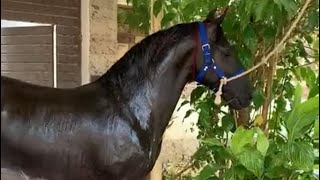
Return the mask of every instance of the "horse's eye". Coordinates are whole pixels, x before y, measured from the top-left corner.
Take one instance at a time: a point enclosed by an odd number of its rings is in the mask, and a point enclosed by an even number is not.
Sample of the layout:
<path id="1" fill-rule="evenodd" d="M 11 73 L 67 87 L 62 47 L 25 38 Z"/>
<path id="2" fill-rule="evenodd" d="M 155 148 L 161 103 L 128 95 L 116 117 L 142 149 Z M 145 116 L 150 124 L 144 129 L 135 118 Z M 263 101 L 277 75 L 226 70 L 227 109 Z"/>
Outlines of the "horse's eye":
<path id="1" fill-rule="evenodd" d="M 222 53 L 226 56 L 231 56 L 231 49 L 229 48 L 221 48 Z"/>
<path id="2" fill-rule="evenodd" d="M 218 48 L 224 56 L 229 57 L 227 56 L 231 56 L 231 49 L 228 47 L 220 47 L 222 46 L 218 47 Z"/>

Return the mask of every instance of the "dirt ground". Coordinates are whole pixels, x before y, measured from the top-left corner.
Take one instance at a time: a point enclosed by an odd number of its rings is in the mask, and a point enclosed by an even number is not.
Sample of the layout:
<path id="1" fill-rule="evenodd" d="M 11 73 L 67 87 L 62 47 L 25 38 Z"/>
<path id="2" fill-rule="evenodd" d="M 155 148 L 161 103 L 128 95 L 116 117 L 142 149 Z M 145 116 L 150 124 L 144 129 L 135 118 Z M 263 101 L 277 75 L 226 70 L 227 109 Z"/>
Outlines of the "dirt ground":
<path id="1" fill-rule="evenodd" d="M 188 104 L 183 106 L 178 112 L 177 110 L 181 104 L 184 100 L 189 98 L 191 91 L 195 88 L 195 84 L 190 84 L 185 87 L 182 97 L 179 101 L 173 114 L 172 119 L 172 123 L 167 129 L 164 135 L 162 147 L 160 155 L 158 160 L 163 164 L 164 168 L 169 169 L 173 169 L 176 167 L 180 167 L 184 165 L 188 162 L 190 158 L 196 151 L 198 147 L 198 139 L 197 141 L 198 130 L 196 126 L 198 116 L 197 113 L 193 113 L 187 118 L 183 120 L 186 112 L 191 108 Z"/>

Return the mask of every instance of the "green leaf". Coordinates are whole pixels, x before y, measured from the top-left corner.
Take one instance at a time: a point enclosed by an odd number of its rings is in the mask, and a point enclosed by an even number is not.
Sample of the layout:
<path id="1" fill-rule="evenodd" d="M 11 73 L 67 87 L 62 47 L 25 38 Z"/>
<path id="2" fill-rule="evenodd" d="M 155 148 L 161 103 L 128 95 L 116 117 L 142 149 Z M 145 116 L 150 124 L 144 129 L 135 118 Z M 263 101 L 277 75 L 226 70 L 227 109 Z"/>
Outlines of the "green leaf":
<path id="1" fill-rule="evenodd" d="M 195 111 L 193 109 L 189 109 L 185 114 L 184 118 L 183 119 L 183 120 L 189 117 L 192 113 L 193 112 Z"/>
<path id="2" fill-rule="evenodd" d="M 196 104 L 196 108 L 198 111 L 199 109 L 201 113 L 202 111 L 205 115 L 210 116 L 211 114 L 212 107 L 210 102 L 206 101 L 199 101 L 197 105 Z"/>
<path id="3" fill-rule="evenodd" d="M 299 83 L 296 87 L 295 92 L 294 99 L 292 107 L 294 110 L 296 107 L 297 106 L 301 103 L 302 89 L 301 85 Z"/>
<path id="4" fill-rule="evenodd" d="M 286 168 L 282 166 L 276 166 L 272 168 L 271 168 L 266 171 L 265 175 L 271 179 L 275 179 L 285 177 L 283 178 L 288 177 L 294 172 L 294 171 L 290 169 Z"/>
<path id="5" fill-rule="evenodd" d="M 300 67 L 299 69 L 301 73 L 301 75 L 304 81 L 305 79 L 307 87 L 309 87 L 310 89 L 310 87 L 318 85 L 315 72 L 309 67 Z"/>
<path id="6" fill-rule="evenodd" d="M 257 110 L 263 105 L 264 99 L 264 97 L 263 92 L 260 88 L 256 90 L 253 94 L 253 102 L 255 110 Z"/>
<path id="7" fill-rule="evenodd" d="M 315 120 L 314 127 L 314 131 L 313 138 L 315 139 L 319 139 L 319 116 L 318 119 Z"/>
<path id="8" fill-rule="evenodd" d="M 265 135 L 261 130 L 260 128 L 256 128 L 258 134 L 257 141 L 257 150 L 264 156 L 265 156 L 268 150 L 269 146 L 269 141 L 267 137 Z"/>
<path id="9" fill-rule="evenodd" d="M 300 141 L 302 142 L 297 142 L 289 143 L 283 146 L 282 147 L 282 152 L 285 153 L 288 158 L 288 160 L 292 163 L 292 167 L 296 169 L 296 170 L 300 170 L 309 171 L 313 169 L 314 157 L 313 149 L 312 145 L 311 145 L 306 142 Z"/>
<path id="10" fill-rule="evenodd" d="M 184 100 L 181 104 L 179 108 L 176 110 L 178 111 L 185 105 L 191 103 L 187 100 Z"/>
<path id="11" fill-rule="evenodd" d="M 250 11 L 252 8 L 254 4 L 254 1 L 246 1 L 245 4 L 245 11 Z"/>
<path id="12" fill-rule="evenodd" d="M 268 42 L 269 41 L 270 43 L 273 39 L 274 40 L 275 35 L 276 37 L 277 32 L 276 28 L 272 27 L 265 27 L 263 30 L 262 28 L 263 34 L 264 39 Z"/>
<path id="13" fill-rule="evenodd" d="M 282 96 L 277 99 L 275 101 L 277 107 L 277 111 L 281 113 L 285 111 L 286 111 L 286 107 L 287 103 L 285 99 L 284 100 L 283 96 Z"/>
<path id="14" fill-rule="evenodd" d="M 281 68 L 279 69 L 277 69 L 276 72 L 277 78 L 279 78 L 279 79 L 285 76 L 285 70 Z"/>
<path id="15" fill-rule="evenodd" d="M 308 25 L 310 29 L 313 29 L 317 26 L 319 26 L 319 12 L 315 11 L 317 10 L 312 10 L 314 11 L 311 11 L 308 17 Z"/>
<path id="16" fill-rule="evenodd" d="M 315 84 L 317 85 L 313 85 L 310 90 L 308 95 L 308 99 L 312 98 L 319 94 L 319 84 Z"/>
<path id="17" fill-rule="evenodd" d="M 312 36 L 308 33 L 305 33 L 304 37 L 306 41 L 310 44 L 313 42 Z"/>
<path id="18" fill-rule="evenodd" d="M 296 40 L 297 46 L 299 50 L 299 55 L 302 57 L 306 57 L 307 55 L 307 53 L 304 47 L 304 45 L 302 41 L 300 40 Z"/>
<path id="19" fill-rule="evenodd" d="M 213 174 L 218 170 L 222 169 L 224 167 L 217 164 L 208 164 L 208 165 L 204 167 L 196 178 L 196 179 L 201 180 L 206 180 L 215 175 Z"/>
<path id="20" fill-rule="evenodd" d="M 278 6 L 281 11 L 282 7 L 286 10 L 290 18 L 291 17 L 292 17 L 294 12 L 296 12 L 297 8 L 297 6 L 294 1 L 290 0 L 274 0 L 274 1 Z"/>
<path id="21" fill-rule="evenodd" d="M 237 157 L 240 163 L 248 170 L 253 173 L 256 177 L 260 178 L 262 176 L 264 169 L 264 159 L 260 152 L 255 149 L 252 147 L 245 146 L 245 148 Z"/>
<path id="22" fill-rule="evenodd" d="M 280 142 L 278 142 L 270 140 L 269 146 L 266 156 L 270 156 L 274 154 L 279 151 L 278 144 L 279 143 L 280 145 Z"/>
<path id="23" fill-rule="evenodd" d="M 175 18 L 176 14 L 171 12 L 166 14 L 165 14 L 161 21 L 161 27 L 165 27 L 169 25 L 171 21 Z"/>
<path id="24" fill-rule="evenodd" d="M 186 5 L 183 9 L 184 10 L 182 10 L 184 14 L 193 14 L 194 10 L 194 5 L 196 4 L 192 1 Z"/>
<path id="25" fill-rule="evenodd" d="M 285 97 L 289 99 L 291 99 L 294 93 L 294 86 L 288 81 L 284 84 L 285 92 Z"/>
<path id="26" fill-rule="evenodd" d="M 161 10 L 163 2 L 163 0 L 157 0 L 154 2 L 153 11 L 154 16 L 157 16 Z"/>
<path id="27" fill-rule="evenodd" d="M 195 88 L 191 93 L 190 98 L 190 102 L 191 104 L 195 104 L 195 101 L 199 99 L 205 91 L 206 90 L 203 86 L 199 86 Z"/>
<path id="28" fill-rule="evenodd" d="M 288 163 L 287 160 L 286 156 L 282 153 L 280 152 L 279 154 L 279 152 L 276 154 L 271 154 L 269 158 L 268 156 L 265 161 L 266 161 L 267 165 L 266 167 L 268 171 L 269 170 L 273 168 L 282 166 L 286 163 Z"/>
<path id="29" fill-rule="evenodd" d="M 174 8 L 179 8 L 180 2 L 180 0 L 171 0 L 171 3 Z"/>
<path id="30" fill-rule="evenodd" d="M 319 38 L 317 38 L 313 41 L 312 48 L 314 49 L 314 53 L 315 59 L 318 63 L 319 61 Z"/>
<path id="31" fill-rule="evenodd" d="M 211 126 L 209 122 L 211 119 L 211 117 L 208 111 L 201 109 L 201 110 L 198 117 L 198 124 L 197 122 L 198 127 L 201 126 L 203 128 L 210 128 Z"/>
<path id="32" fill-rule="evenodd" d="M 235 122 L 234 118 L 231 114 L 227 114 L 223 117 L 222 118 L 222 126 L 221 126 L 224 130 L 227 133 L 232 130 L 233 130 L 235 126 Z"/>
<path id="33" fill-rule="evenodd" d="M 301 69 L 302 68 L 297 67 L 299 68 L 296 68 L 292 69 L 293 74 L 294 74 L 298 81 L 301 81 L 302 80 Z"/>
<path id="34" fill-rule="evenodd" d="M 241 126 L 239 127 L 238 127 L 233 136 L 231 142 L 231 149 L 232 153 L 236 155 L 240 153 L 244 150 L 244 146 L 248 144 L 253 146 L 254 144 L 254 139 L 253 139 L 255 131 L 253 129 L 247 130 L 246 130 Z"/>
<path id="35" fill-rule="evenodd" d="M 223 146 L 225 145 L 221 143 L 218 139 L 214 138 L 205 138 L 207 139 L 199 140 L 206 145 L 211 146 Z"/>
<path id="36" fill-rule="evenodd" d="M 257 38 L 254 30 L 252 26 L 251 25 L 247 25 L 245 29 L 244 30 L 244 42 L 248 48 L 249 47 L 252 50 L 256 48 L 257 44 Z"/>
<path id="37" fill-rule="evenodd" d="M 220 161 L 224 163 L 227 160 L 235 160 L 235 157 L 231 152 L 229 148 L 225 148 L 224 146 L 215 146 L 211 148 L 210 148 L 212 152 L 214 155 L 215 160 L 217 161 L 221 160 Z"/>
<path id="38" fill-rule="evenodd" d="M 295 106 L 294 107 L 289 116 L 285 121 L 286 128 L 288 132 L 288 140 L 291 141 L 303 135 L 304 134 L 303 129 L 308 126 L 315 121 L 315 120 L 319 115 L 319 99 L 318 97 L 314 97 L 302 103 Z"/>
<path id="39" fill-rule="evenodd" d="M 238 12 L 239 16 L 240 20 L 241 18 L 240 25 L 240 30 L 244 30 L 244 28 L 248 25 L 250 21 L 250 16 L 252 15 L 248 15 L 250 14 L 246 12 L 249 10 L 246 10 L 247 1 L 240 1 L 239 4 L 239 8 L 242 10 Z"/>
<path id="40" fill-rule="evenodd" d="M 254 20 L 258 21 L 262 19 L 263 13 L 265 8 L 266 8 L 269 1 L 270 0 L 260 0 L 257 4 L 257 8 L 256 6 L 255 11 L 256 19 Z"/>
<path id="41" fill-rule="evenodd" d="M 228 169 L 226 171 L 224 174 L 224 179 L 227 180 L 245 180 L 245 176 L 248 174 L 248 170 L 246 168 L 239 164 L 238 164 L 236 165 L 235 165 Z"/>
<path id="42" fill-rule="evenodd" d="M 242 64 L 247 68 L 251 66 L 252 60 L 251 62 L 252 54 L 252 53 L 250 49 L 245 47 L 241 48 L 237 47 L 236 48 L 238 52 L 238 55 Z"/>
<path id="43" fill-rule="evenodd" d="M 282 8 L 282 4 L 281 0 L 274 0 L 274 4 L 275 2 L 281 11 Z"/>
<path id="44" fill-rule="evenodd" d="M 232 28 L 234 21 L 234 14 L 228 14 L 230 15 L 226 16 L 224 20 L 222 25 L 223 29 L 226 34 L 229 32 L 232 32 L 233 30 L 233 26 Z"/>

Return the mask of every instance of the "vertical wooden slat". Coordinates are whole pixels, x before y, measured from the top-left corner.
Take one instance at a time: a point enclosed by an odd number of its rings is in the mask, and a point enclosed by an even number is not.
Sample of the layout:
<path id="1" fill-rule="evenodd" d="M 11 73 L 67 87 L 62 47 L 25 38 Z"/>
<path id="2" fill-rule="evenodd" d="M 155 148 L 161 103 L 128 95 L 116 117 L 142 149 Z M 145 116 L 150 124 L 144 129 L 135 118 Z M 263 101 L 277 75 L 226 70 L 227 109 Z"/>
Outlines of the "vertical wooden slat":
<path id="1" fill-rule="evenodd" d="M 52 28 L 53 35 L 52 36 L 52 42 L 53 46 L 52 44 L 53 49 L 52 50 L 53 64 L 52 68 L 53 78 L 53 87 L 56 88 L 57 88 L 57 51 L 56 53 L 57 49 L 57 38 L 56 29 L 56 25 L 53 25 Z"/>

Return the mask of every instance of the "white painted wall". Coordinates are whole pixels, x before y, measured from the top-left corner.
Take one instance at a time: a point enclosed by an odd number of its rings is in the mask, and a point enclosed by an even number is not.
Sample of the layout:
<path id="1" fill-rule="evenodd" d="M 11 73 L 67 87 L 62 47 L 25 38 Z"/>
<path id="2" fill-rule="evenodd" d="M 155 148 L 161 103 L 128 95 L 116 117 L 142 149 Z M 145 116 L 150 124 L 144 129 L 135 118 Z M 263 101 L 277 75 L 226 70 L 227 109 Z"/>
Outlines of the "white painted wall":
<path id="1" fill-rule="evenodd" d="M 51 26 L 51 24 L 36 23 L 32 22 L 17 21 L 5 20 L 1 20 L 1 28 L 6 27 L 23 27 L 38 26 Z"/>

